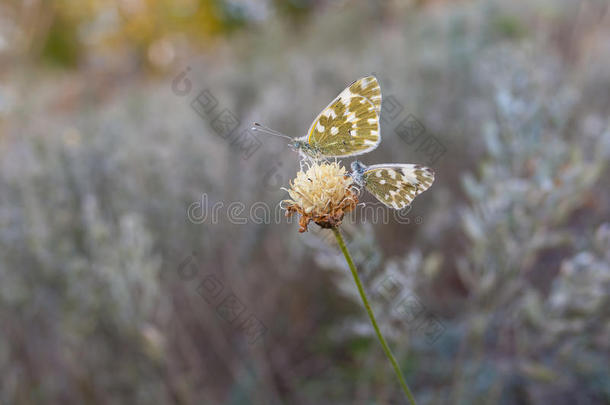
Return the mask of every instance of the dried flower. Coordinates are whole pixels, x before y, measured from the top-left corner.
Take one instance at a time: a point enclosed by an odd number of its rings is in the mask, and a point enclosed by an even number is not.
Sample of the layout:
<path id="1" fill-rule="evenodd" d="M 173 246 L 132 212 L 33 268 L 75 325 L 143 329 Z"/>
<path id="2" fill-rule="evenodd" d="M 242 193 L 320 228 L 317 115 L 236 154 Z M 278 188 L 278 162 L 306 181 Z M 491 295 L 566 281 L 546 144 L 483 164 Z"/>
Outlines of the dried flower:
<path id="1" fill-rule="evenodd" d="M 352 258 L 348 251 L 343 238 L 338 228 L 346 212 L 353 210 L 358 202 L 357 193 L 358 189 L 355 185 L 353 176 L 347 173 L 344 167 L 337 162 L 327 163 L 314 160 L 308 165 L 305 171 L 301 168 L 296 177 L 290 184 L 290 189 L 286 189 L 291 198 L 283 201 L 286 205 L 286 216 L 290 216 L 297 212 L 300 216 L 299 223 L 300 227 L 299 232 L 305 232 L 311 220 L 323 228 L 331 228 L 333 233 L 351 271 L 358 289 L 361 298 L 380 342 L 386 355 L 392 364 L 401 385 L 411 405 L 415 405 L 415 400 L 411 391 L 406 382 L 398 364 L 383 336 L 376 321 Z"/>
<path id="2" fill-rule="evenodd" d="M 300 227 L 299 232 L 305 232 L 310 221 L 314 222 L 323 228 L 334 228 L 340 225 L 345 213 L 355 208 L 358 202 L 357 191 L 352 179 L 347 173 L 345 168 L 335 161 L 331 163 L 314 161 L 306 167 L 306 171 L 300 170 L 295 178 L 290 184 L 290 189 L 285 189 L 289 194 L 291 199 L 284 200 L 287 217 L 297 213 L 301 216 L 299 222 Z"/>

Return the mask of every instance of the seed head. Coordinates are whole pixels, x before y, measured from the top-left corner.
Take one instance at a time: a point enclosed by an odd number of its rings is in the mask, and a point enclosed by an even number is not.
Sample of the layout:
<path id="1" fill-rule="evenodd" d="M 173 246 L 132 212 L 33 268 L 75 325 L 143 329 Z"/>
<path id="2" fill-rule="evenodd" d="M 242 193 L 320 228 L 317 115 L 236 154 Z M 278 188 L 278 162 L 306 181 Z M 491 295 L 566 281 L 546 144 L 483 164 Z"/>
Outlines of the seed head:
<path id="1" fill-rule="evenodd" d="M 299 232 L 305 232 L 310 221 L 314 222 L 324 228 L 333 228 L 339 226 L 345 213 L 355 208 L 358 201 L 355 187 L 352 179 L 347 173 L 345 169 L 336 162 L 328 163 L 324 162 L 320 163 L 314 161 L 306 167 L 306 171 L 300 170 L 297 174 L 296 178 L 291 181 L 289 189 L 284 189 L 290 194 L 290 199 L 284 200 L 287 217 L 296 213 L 300 215 L 299 223 L 300 227 Z"/>

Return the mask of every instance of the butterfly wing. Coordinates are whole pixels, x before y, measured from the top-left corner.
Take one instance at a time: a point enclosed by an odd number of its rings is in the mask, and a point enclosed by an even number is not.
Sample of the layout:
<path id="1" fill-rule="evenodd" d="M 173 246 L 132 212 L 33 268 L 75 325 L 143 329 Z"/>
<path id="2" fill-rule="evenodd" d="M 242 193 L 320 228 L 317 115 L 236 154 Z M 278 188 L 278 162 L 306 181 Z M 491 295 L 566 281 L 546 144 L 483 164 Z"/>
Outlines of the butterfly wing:
<path id="1" fill-rule="evenodd" d="M 381 164 L 368 167 L 363 174 L 363 179 L 365 187 L 380 201 L 390 208 L 401 209 L 405 207 L 411 203 L 415 197 L 430 187 L 434 180 L 434 172 L 429 168 L 423 166 L 411 164 Z"/>
<path id="2" fill-rule="evenodd" d="M 372 76 L 367 76 L 355 81 L 347 88 L 341 93 L 350 93 L 355 95 L 359 95 L 364 97 L 373 103 L 378 113 L 382 112 L 381 111 L 381 105 L 382 99 L 380 86 L 378 81 L 376 77 Z"/>
<path id="3" fill-rule="evenodd" d="M 343 157 L 360 155 L 376 148 L 380 142 L 380 130 L 379 117 L 381 105 L 381 92 L 377 79 L 372 76 L 367 76 L 354 82 L 338 95 L 314 120 L 306 136 L 300 140 L 306 141 L 316 151 L 324 157 Z"/>

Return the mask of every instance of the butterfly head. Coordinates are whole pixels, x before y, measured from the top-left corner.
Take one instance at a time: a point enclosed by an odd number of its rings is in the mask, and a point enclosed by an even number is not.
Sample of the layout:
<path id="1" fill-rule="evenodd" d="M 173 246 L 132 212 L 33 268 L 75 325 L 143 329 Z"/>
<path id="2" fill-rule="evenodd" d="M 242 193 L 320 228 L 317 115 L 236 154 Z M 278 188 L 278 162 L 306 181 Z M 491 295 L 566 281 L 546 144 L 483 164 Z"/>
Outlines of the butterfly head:
<path id="1" fill-rule="evenodd" d="M 290 144 L 291 148 L 296 151 L 300 151 L 304 150 L 309 147 L 308 143 L 305 141 L 297 139 L 294 139 Z"/>
<path id="2" fill-rule="evenodd" d="M 294 139 L 289 145 L 296 151 L 301 153 L 302 155 L 313 158 L 320 158 L 320 153 L 317 148 L 312 146 L 305 140 L 298 139 Z"/>
<path id="3" fill-rule="evenodd" d="M 357 160 L 356 160 L 351 163 L 351 167 L 352 171 L 351 174 L 350 174 L 355 183 L 362 186 L 364 184 L 363 177 L 365 171 L 366 171 L 367 167 L 361 162 Z"/>

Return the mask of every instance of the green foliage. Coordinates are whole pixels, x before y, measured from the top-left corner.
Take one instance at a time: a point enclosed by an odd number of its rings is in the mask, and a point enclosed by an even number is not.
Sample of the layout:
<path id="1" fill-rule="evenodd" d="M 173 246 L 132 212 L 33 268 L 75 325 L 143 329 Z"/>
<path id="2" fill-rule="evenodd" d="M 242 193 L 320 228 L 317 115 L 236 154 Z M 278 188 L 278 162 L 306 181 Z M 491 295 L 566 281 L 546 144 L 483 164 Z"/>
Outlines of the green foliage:
<path id="1" fill-rule="evenodd" d="M 42 49 L 42 55 L 43 59 L 54 65 L 62 67 L 68 67 L 72 68 L 76 66 L 81 48 L 76 35 L 76 28 L 60 18 L 52 25 L 47 35 L 47 37 Z"/>

